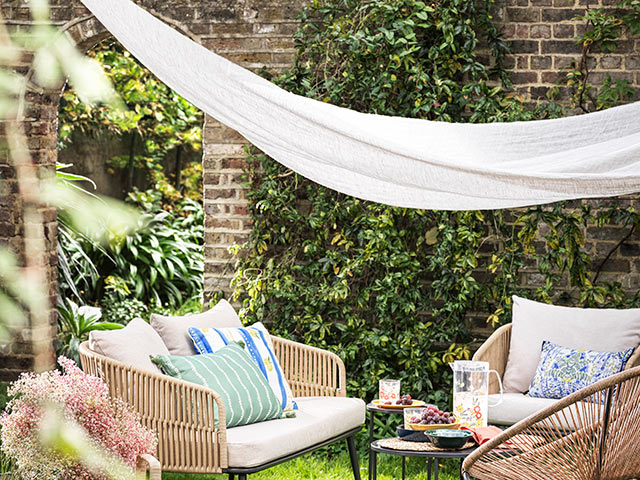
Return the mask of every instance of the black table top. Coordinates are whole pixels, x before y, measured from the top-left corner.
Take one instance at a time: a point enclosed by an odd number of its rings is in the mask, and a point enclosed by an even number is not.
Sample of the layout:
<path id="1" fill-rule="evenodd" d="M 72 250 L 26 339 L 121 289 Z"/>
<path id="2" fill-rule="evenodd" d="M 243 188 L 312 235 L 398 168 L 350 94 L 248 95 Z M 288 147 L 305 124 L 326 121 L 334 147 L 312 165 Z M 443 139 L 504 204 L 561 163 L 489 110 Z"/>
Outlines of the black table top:
<path id="1" fill-rule="evenodd" d="M 438 458 L 465 458 L 479 447 L 475 447 L 461 450 L 446 450 L 424 451 L 402 450 L 386 448 L 379 446 L 379 439 L 371 443 L 370 447 L 374 452 L 394 455 Z"/>

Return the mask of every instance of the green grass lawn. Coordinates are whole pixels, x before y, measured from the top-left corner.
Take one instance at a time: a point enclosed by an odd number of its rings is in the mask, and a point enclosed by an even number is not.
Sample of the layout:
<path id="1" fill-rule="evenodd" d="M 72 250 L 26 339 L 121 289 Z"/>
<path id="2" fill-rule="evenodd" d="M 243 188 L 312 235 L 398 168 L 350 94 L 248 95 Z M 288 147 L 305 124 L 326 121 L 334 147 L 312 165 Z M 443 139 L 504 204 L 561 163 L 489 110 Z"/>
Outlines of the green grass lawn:
<path id="1" fill-rule="evenodd" d="M 249 476 L 249 480 L 349 480 L 353 478 L 347 453 L 329 458 L 319 453 L 306 455 L 264 471 Z M 390 480 L 401 479 L 401 457 L 385 455 L 378 455 L 378 480 Z M 406 464 L 406 479 L 411 480 L 427 480 L 427 466 L 426 459 L 408 457 Z M 166 473 L 162 475 L 163 480 L 226 480 L 227 475 L 195 475 Z M 448 460 L 440 463 L 440 480 L 459 480 L 458 470 L 459 466 L 458 462 Z M 361 456 L 360 461 L 361 468 L 360 472 L 363 480 L 368 478 L 367 467 L 368 459 Z"/>

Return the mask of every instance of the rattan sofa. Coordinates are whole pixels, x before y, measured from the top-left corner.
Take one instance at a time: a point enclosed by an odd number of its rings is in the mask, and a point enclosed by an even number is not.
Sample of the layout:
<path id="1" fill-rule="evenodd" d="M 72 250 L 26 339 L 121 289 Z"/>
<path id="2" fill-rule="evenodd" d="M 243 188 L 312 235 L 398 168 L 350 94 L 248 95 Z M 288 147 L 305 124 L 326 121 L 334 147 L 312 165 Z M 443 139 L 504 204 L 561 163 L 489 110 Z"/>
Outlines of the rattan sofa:
<path id="1" fill-rule="evenodd" d="M 534 413 L 553 405 L 557 400 L 527 397 L 519 394 L 505 394 L 503 403 L 494 407 L 489 407 L 488 423 L 502 425 L 512 425 Z M 508 360 L 510 348 L 512 324 L 506 324 L 495 331 L 476 352 L 472 359 L 476 361 L 485 361 L 489 363 L 490 368 L 497 371 L 502 380 Z M 637 347 L 624 368 L 629 369 L 640 365 L 640 347 Z M 499 389 L 498 382 L 494 375 L 489 375 L 489 395 L 497 395 L 490 400 L 496 400 Z"/>
<path id="2" fill-rule="evenodd" d="M 296 418 L 276 420 L 227 429 L 225 423 L 225 406 L 220 396 L 213 390 L 164 375 L 136 369 L 96 353 L 89 348 L 88 342 L 82 343 L 79 349 L 83 370 L 102 379 L 107 383 L 111 395 L 132 405 L 141 416 L 142 423 L 157 432 L 159 441 L 157 456 L 163 471 L 191 473 L 227 473 L 232 480 L 236 475 L 242 480 L 251 474 L 337 441 L 346 439 L 355 480 L 360 480 L 358 459 L 353 436 L 361 429 L 365 419 L 364 401 L 346 398 L 346 381 L 345 368 L 341 359 L 331 352 L 272 336 L 275 353 L 301 409 Z M 214 420 L 214 405 L 217 405 L 220 419 L 216 428 Z"/>
<path id="3" fill-rule="evenodd" d="M 519 480 L 523 479 L 542 480 L 559 479 L 584 480 L 627 479 L 640 478 L 640 440 L 638 436 L 640 429 L 640 367 L 635 367 L 604 379 L 558 401 L 546 409 L 536 413 L 504 431 L 468 456 L 463 463 L 462 472 L 465 479 L 473 477 L 479 480 Z"/>

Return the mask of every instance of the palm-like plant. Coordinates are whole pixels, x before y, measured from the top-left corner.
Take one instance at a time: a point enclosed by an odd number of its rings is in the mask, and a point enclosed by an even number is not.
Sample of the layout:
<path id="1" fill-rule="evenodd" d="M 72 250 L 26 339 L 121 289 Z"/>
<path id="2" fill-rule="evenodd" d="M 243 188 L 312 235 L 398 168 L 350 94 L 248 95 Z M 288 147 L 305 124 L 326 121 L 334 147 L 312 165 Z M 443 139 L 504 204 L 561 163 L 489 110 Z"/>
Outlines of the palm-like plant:
<path id="1" fill-rule="evenodd" d="M 79 364 L 79 360 L 78 347 L 83 341 L 87 340 L 90 332 L 98 330 L 115 330 L 123 328 L 121 324 L 101 321 L 102 313 L 100 309 L 96 307 L 86 306 L 79 306 L 74 302 L 68 299 L 57 305 L 58 317 L 58 326 L 57 349 L 59 354 L 72 359 Z"/>

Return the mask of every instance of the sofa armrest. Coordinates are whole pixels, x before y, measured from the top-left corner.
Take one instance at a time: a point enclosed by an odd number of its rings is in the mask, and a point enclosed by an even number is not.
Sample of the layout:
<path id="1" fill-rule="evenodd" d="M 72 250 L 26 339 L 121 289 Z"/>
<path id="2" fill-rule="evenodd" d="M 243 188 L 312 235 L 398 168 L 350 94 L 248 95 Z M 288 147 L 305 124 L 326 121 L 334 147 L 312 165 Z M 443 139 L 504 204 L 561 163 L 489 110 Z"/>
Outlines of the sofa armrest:
<path id="1" fill-rule="evenodd" d="M 480 347 L 473 356 L 473 360 L 478 361 L 485 361 L 489 363 L 491 369 L 496 370 L 502 380 L 507 362 L 510 348 L 511 332 L 512 324 L 507 324 L 497 329 Z M 489 394 L 499 393 L 499 388 L 498 383 L 494 376 L 490 374 L 489 379 Z"/>
<path id="2" fill-rule="evenodd" d="M 175 472 L 208 473 L 219 473 L 228 466 L 226 432 L 225 404 L 218 393 L 205 387 L 164 375 L 137 369 L 96 353 L 89 349 L 87 341 L 80 345 L 79 350 L 83 370 L 87 373 L 102 379 L 107 384 L 111 398 L 118 398 L 131 405 L 140 416 L 142 424 L 158 433 L 158 459 L 164 470 Z M 214 414 L 217 406 L 217 423 Z"/>
<path id="3" fill-rule="evenodd" d="M 294 397 L 313 396 L 333 396 L 346 397 L 346 370 L 342 359 L 334 353 L 321 349 L 278 337 L 272 336 L 275 353 L 293 392 Z"/>
<path id="4" fill-rule="evenodd" d="M 138 468 L 143 472 L 149 472 L 149 480 L 161 480 L 161 465 L 159 461 L 154 457 L 147 454 L 143 454 L 138 457 Z"/>

